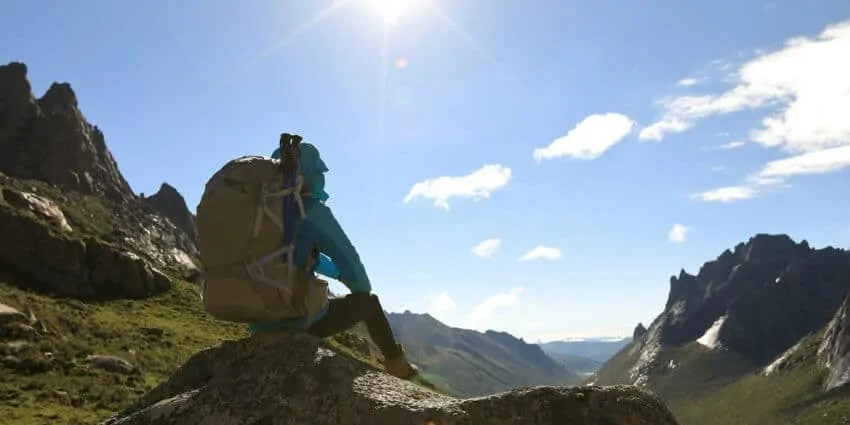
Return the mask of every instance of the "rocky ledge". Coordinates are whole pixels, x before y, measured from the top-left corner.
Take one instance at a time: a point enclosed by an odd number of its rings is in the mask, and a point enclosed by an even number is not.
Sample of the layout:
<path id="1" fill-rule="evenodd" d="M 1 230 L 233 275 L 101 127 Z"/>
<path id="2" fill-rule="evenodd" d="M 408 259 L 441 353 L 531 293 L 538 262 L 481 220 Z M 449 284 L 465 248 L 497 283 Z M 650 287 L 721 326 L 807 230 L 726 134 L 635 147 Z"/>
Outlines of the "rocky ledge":
<path id="1" fill-rule="evenodd" d="M 321 424 L 424 425 L 499 424 L 642 425 L 676 425 L 677 421 L 657 397 L 632 386 L 596 387 L 539 387 L 518 389 L 490 396 L 463 400 L 449 397 L 390 376 L 346 355 L 337 352 L 323 341 L 305 334 L 282 332 L 226 342 L 204 350 L 192 357 L 167 380 L 124 411 L 107 421 L 105 425 L 166 424 Z"/>

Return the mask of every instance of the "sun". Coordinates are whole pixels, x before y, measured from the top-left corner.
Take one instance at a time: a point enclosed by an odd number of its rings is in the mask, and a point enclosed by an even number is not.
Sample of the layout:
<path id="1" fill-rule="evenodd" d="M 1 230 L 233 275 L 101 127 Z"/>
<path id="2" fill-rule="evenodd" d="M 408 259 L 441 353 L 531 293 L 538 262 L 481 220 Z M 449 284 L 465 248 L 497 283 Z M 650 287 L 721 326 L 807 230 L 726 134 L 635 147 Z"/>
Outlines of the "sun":
<path id="1" fill-rule="evenodd" d="M 364 0 L 368 6 L 379 14 L 383 19 L 385 24 L 390 26 L 397 24 L 402 15 L 410 13 L 413 9 L 426 1 L 427 0 Z"/>

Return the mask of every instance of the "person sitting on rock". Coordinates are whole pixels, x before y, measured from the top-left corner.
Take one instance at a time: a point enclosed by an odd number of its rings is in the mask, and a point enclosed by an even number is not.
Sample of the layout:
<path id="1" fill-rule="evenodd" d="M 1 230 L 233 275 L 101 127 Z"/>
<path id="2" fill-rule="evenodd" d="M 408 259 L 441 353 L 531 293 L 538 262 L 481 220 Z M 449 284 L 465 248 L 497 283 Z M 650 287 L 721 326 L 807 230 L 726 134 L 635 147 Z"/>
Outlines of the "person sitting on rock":
<path id="1" fill-rule="evenodd" d="M 318 260 L 312 271 L 342 282 L 352 293 L 346 295 L 329 298 L 324 310 L 310 318 L 287 319 L 261 323 L 250 323 L 250 329 L 253 334 L 287 328 L 302 329 L 315 336 L 323 338 L 342 332 L 363 321 L 371 338 L 385 357 L 384 365 L 387 372 L 397 377 L 409 379 L 418 373 L 418 369 L 407 360 L 401 345 L 397 343 L 379 300 L 372 290 L 369 278 L 356 250 L 330 209 L 325 203 L 329 196 L 325 189 L 325 173 L 329 171 L 315 146 L 308 143 L 300 143 L 299 172 L 302 176 L 308 194 L 303 200 L 306 219 L 296 218 L 296 226 L 294 263 L 301 267 L 306 263 L 314 243 L 320 248 Z M 277 159 L 281 156 L 278 148 L 271 157 Z"/>

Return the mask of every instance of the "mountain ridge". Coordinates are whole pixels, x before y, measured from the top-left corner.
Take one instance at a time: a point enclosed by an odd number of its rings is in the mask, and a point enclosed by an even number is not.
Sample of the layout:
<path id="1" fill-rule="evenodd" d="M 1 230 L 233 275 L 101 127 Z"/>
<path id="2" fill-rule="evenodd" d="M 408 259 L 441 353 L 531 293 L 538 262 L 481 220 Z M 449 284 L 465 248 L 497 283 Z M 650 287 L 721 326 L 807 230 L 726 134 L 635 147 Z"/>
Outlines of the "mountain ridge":
<path id="1" fill-rule="evenodd" d="M 785 234 L 757 234 L 704 264 L 694 276 L 682 270 L 670 279 L 670 290 L 665 307 L 648 328 L 607 362 L 586 382 L 600 384 L 626 383 L 648 388 L 661 396 L 685 424 L 715 424 L 746 421 L 755 424 L 797 423 L 819 414 L 826 415 L 850 412 L 850 401 L 836 402 L 848 372 L 847 353 L 847 301 L 850 288 L 850 252 L 829 246 L 815 250 L 804 240 L 798 243 Z M 812 400 L 795 408 L 782 407 L 783 399 Z M 786 391 L 772 390 L 782 384 Z M 730 399 L 740 404 L 730 405 Z"/>
<path id="2" fill-rule="evenodd" d="M 547 355 L 538 345 L 529 343 L 506 332 L 488 330 L 484 332 L 450 327 L 428 314 L 418 314 L 407 311 L 403 313 L 389 313 L 388 318 L 393 329 L 411 359 L 436 386 L 442 390 L 457 396 L 474 396 L 503 391 L 509 388 L 530 385 L 572 384 L 581 381 L 580 377 Z"/>

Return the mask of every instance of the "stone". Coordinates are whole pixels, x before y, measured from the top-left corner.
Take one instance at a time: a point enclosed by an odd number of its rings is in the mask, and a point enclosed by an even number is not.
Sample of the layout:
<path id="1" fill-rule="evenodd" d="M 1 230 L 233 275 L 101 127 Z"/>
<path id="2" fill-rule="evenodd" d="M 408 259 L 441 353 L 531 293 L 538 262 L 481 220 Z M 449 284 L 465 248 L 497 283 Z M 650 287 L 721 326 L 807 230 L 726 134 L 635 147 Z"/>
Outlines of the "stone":
<path id="1" fill-rule="evenodd" d="M 126 409 L 107 421 L 105 425 L 119 425 L 204 423 L 212 425 L 332 423 L 342 425 L 366 424 L 375 425 L 417 424 L 456 425 L 477 424 L 500 425 L 549 424 L 592 425 L 676 425 L 677 421 L 657 397 L 632 386 L 598 387 L 538 387 L 517 389 L 485 397 L 466 399 L 452 398 L 396 378 L 354 359 L 336 352 L 322 340 L 302 333 L 278 332 L 219 344 L 201 351 L 191 358 L 166 381 Z"/>

